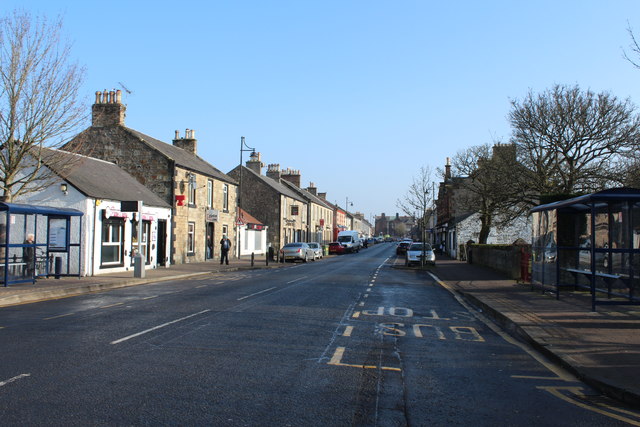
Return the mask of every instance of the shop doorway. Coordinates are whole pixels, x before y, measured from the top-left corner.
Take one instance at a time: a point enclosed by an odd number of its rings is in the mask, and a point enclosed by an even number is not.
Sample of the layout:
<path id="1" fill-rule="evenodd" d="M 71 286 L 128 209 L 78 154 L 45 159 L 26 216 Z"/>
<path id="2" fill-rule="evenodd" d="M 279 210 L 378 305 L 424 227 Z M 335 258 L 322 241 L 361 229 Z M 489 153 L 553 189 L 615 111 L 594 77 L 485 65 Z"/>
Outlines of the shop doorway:
<path id="1" fill-rule="evenodd" d="M 206 246 L 205 251 L 207 260 L 214 259 L 214 250 L 215 234 L 214 223 L 208 221 L 206 229 Z"/>
<path id="2" fill-rule="evenodd" d="M 166 255 L 166 251 L 167 233 L 166 235 L 167 225 L 166 220 L 158 220 L 157 243 L 157 251 L 156 256 L 157 262 L 159 266 L 166 267 L 167 256 Z"/>

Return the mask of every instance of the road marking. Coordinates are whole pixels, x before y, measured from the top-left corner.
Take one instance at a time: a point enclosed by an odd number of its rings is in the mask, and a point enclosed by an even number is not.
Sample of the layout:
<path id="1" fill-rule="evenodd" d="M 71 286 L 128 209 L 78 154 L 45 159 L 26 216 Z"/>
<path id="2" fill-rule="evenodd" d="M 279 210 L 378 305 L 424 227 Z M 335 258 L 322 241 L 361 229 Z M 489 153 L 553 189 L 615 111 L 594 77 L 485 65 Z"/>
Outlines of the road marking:
<path id="1" fill-rule="evenodd" d="M 102 306 L 98 308 L 104 309 L 113 307 L 118 306 L 123 304 L 125 303 L 119 302 L 121 303 L 116 303 L 111 305 L 103 306 Z"/>
<path id="2" fill-rule="evenodd" d="M 64 317 L 70 316 L 76 313 L 65 313 L 67 314 L 63 314 L 46 318 L 42 319 L 45 320 L 51 320 Z"/>
<path id="3" fill-rule="evenodd" d="M 278 287 L 271 287 L 273 288 L 266 289 L 262 291 L 257 292 L 237 299 L 237 301 L 240 301 L 251 297 L 254 296 L 264 293 L 277 288 Z"/>
<path id="4" fill-rule="evenodd" d="M 8 384 L 16 381 L 23 378 L 28 377 L 32 374 L 22 374 L 17 376 L 16 376 L 7 380 L 0 382 L 0 387 L 4 386 Z"/>
<path id="5" fill-rule="evenodd" d="M 390 371 L 401 372 L 400 368 L 380 366 L 368 365 L 346 364 L 341 362 L 343 356 L 345 351 L 345 347 L 337 347 L 335 352 L 331 359 L 328 363 L 329 365 L 338 366 L 351 367 L 363 369 L 377 369 Z"/>
<path id="6" fill-rule="evenodd" d="M 205 313 L 210 311 L 210 309 L 207 309 L 200 312 L 192 314 L 188 316 L 165 323 L 131 335 L 111 342 L 110 344 L 118 344 L 128 340 L 145 334 L 162 328 L 188 319 Z"/>
<path id="7" fill-rule="evenodd" d="M 441 286 L 450 292 L 463 307 L 490 328 L 494 332 L 499 335 L 502 339 L 511 344 L 518 347 L 525 352 L 548 370 L 557 375 L 560 380 L 567 382 L 578 382 L 577 378 L 543 358 L 540 354 L 524 344 L 519 342 L 503 331 L 491 321 L 478 313 L 463 300 L 449 285 L 442 281 L 436 276 L 429 271 L 429 275 Z"/>
<path id="8" fill-rule="evenodd" d="M 196 289 L 199 288 L 207 287 L 209 285 L 203 284 L 205 285 L 196 286 Z"/>
<path id="9" fill-rule="evenodd" d="M 353 326 L 347 326 L 344 331 L 343 336 L 348 337 L 350 337 L 352 332 L 354 328 Z"/>
<path id="10" fill-rule="evenodd" d="M 586 404 L 570 397 L 562 393 L 561 390 L 567 391 L 579 397 L 582 390 L 580 387 L 559 387 L 539 386 L 538 389 L 544 390 L 550 393 L 556 397 L 581 408 L 601 414 L 611 418 L 625 422 L 635 426 L 640 426 L 640 421 L 634 420 L 609 411 L 616 411 L 637 417 L 638 415 L 634 413 L 606 405 L 602 406 L 608 410 L 600 409 Z"/>
<path id="11" fill-rule="evenodd" d="M 365 305 L 365 303 L 364 302 L 360 302 L 359 305 L 361 307 Z"/>
<path id="12" fill-rule="evenodd" d="M 289 284 L 294 283 L 301 280 L 305 279 L 309 276 L 305 276 L 301 277 L 297 279 L 291 280 L 293 281 L 286 282 L 286 284 Z"/>
<path id="13" fill-rule="evenodd" d="M 157 295 L 153 295 L 155 296 L 150 296 L 142 298 L 142 300 L 147 300 L 151 299 L 156 298 L 159 296 Z"/>
<path id="14" fill-rule="evenodd" d="M 357 311 L 353 313 L 352 317 L 354 318 L 358 318 L 360 317 L 360 313 L 361 312 Z"/>

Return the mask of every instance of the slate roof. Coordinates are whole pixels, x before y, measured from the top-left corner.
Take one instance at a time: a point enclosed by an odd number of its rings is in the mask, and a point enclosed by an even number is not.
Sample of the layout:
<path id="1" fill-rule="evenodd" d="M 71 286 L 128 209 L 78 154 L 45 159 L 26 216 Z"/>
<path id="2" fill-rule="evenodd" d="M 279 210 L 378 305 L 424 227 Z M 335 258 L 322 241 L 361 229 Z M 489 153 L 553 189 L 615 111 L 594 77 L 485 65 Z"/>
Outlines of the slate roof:
<path id="1" fill-rule="evenodd" d="M 122 201 L 142 200 L 144 205 L 157 207 L 170 208 L 171 206 L 140 183 L 133 177 L 113 163 L 61 150 L 43 149 L 43 163 L 59 176 L 64 179 L 85 195 L 92 198 Z M 59 156 L 63 156 L 65 162 L 60 162 Z M 51 158 L 55 156 L 55 161 Z M 47 159 L 52 160 L 47 163 Z"/>
<path id="2" fill-rule="evenodd" d="M 240 166 L 243 173 L 248 173 L 252 174 L 257 178 L 263 181 L 267 185 L 273 189 L 277 192 L 301 202 L 307 203 L 307 201 L 298 194 L 288 187 L 277 181 L 273 179 L 263 175 L 259 174 L 248 168 L 244 166 Z M 236 167 L 234 170 L 238 168 Z"/>
<path id="3" fill-rule="evenodd" d="M 306 190 L 307 189 L 300 188 L 289 182 L 283 179 L 282 184 L 288 187 L 293 191 L 299 194 L 304 198 L 318 205 L 325 207 L 325 208 L 333 210 L 333 208 L 326 201 Z"/>
<path id="4" fill-rule="evenodd" d="M 191 153 L 183 149 L 161 141 L 137 131 L 123 126 L 121 127 L 137 138 L 169 159 L 174 161 L 176 165 L 192 170 L 199 173 L 231 184 L 238 185 L 237 181 L 219 170 L 198 156 Z"/>

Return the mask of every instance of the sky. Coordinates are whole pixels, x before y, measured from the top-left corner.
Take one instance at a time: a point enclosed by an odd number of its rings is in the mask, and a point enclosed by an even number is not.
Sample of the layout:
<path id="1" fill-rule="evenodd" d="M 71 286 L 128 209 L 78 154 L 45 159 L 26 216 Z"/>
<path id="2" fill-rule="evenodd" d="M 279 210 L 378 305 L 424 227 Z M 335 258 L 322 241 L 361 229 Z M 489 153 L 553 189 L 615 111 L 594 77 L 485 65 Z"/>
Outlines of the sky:
<path id="1" fill-rule="evenodd" d="M 246 145 L 260 152 L 263 163 L 300 170 L 303 188 L 312 183 L 333 202 L 371 220 L 377 215 L 404 215 L 398 205 L 422 167 L 432 170 L 433 182 L 438 182 L 437 168 L 443 168 L 448 157 L 475 145 L 509 141 L 511 130 L 507 118 L 513 101 L 522 100 L 528 92 L 541 93 L 556 84 L 576 85 L 597 92 L 607 92 L 640 106 L 640 72 L 623 57 L 624 50 L 631 54 L 629 28 L 640 36 L 640 0 L 493 1 L 335 0 L 154 1 L 138 0 L 0 0 L 0 14 L 5 15 L 17 9 L 49 17 L 61 16 L 74 59 L 86 69 L 82 95 L 89 112 L 96 90 L 121 89 L 127 109 L 126 126 L 171 144 L 176 130 L 195 129 L 199 156 L 226 173 L 240 163 L 241 136 L 246 137 Z M 243 164 L 250 153 L 243 152 Z"/>

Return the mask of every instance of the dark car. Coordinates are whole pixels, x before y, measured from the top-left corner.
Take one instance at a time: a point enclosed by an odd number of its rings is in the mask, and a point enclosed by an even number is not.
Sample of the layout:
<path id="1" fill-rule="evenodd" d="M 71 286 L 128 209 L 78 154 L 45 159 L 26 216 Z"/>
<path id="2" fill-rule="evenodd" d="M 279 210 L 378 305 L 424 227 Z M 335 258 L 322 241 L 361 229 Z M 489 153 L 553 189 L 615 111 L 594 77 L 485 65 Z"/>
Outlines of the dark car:
<path id="1" fill-rule="evenodd" d="M 402 255 L 406 254 L 407 250 L 411 244 L 413 242 L 407 241 L 401 241 L 398 245 L 396 249 L 396 254 L 398 255 Z"/>
<path id="2" fill-rule="evenodd" d="M 332 242 L 327 246 L 329 246 L 328 250 L 329 254 L 342 254 L 345 252 L 345 248 L 338 242 Z"/>

